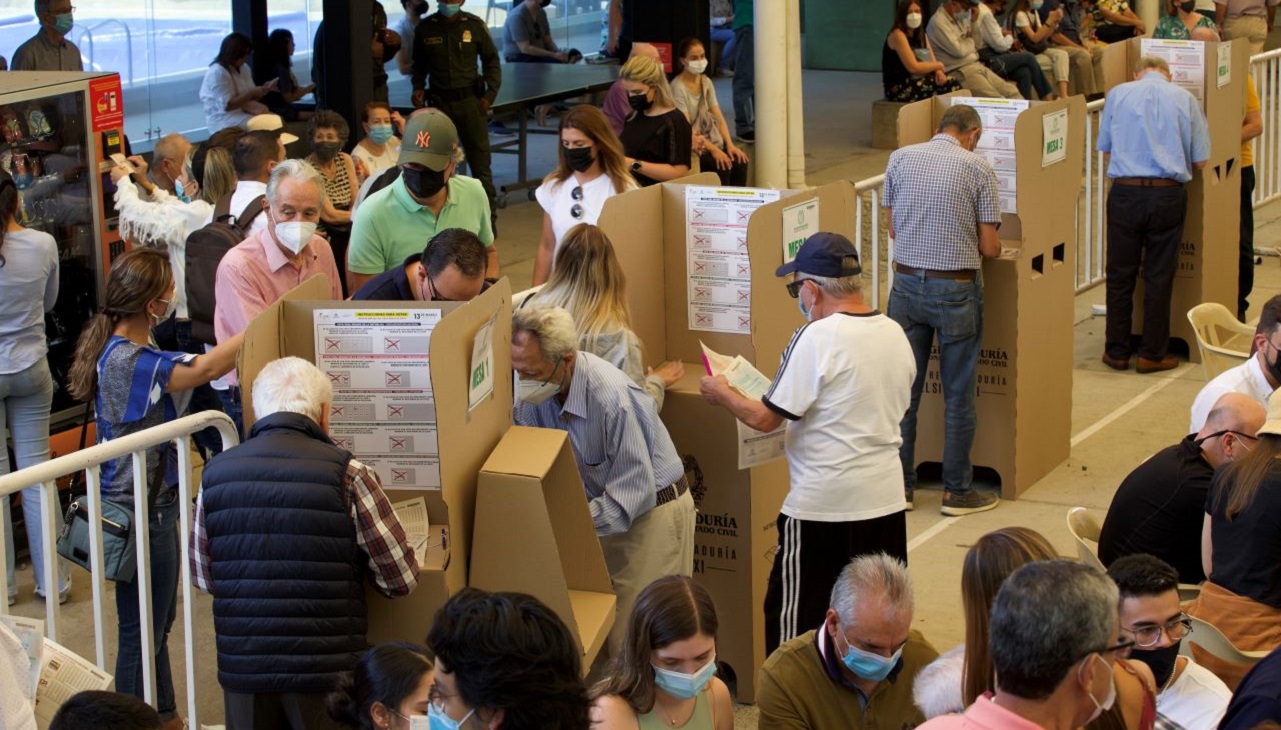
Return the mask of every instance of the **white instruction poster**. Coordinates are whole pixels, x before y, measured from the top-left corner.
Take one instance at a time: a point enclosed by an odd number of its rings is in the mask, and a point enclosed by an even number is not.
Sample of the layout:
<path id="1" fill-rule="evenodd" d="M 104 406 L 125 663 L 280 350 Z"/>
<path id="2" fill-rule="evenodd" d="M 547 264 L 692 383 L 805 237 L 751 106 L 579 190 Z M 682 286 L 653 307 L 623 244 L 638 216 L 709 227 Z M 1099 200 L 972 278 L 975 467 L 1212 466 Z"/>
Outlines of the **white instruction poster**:
<path id="1" fill-rule="evenodd" d="M 1198 41 L 1144 38 L 1141 41 L 1141 56 L 1152 56 L 1164 59 L 1169 66 L 1173 83 L 1189 91 L 1200 102 L 1204 102 L 1205 43 Z"/>
<path id="2" fill-rule="evenodd" d="M 379 474 L 384 489 L 440 489 L 439 449 L 436 428 L 436 412 L 428 359 L 430 337 L 441 316 L 440 310 L 358 310 L 320 309 L 313 311 L 316 348 L 315 364 L 329 377 L 334 393 L 330 411 L 330 437 Z"/>
<path id="3" fill-rule="evenodd" d="M 965 104 L 974 107 L 982 122 L 982 132 L 975 152 L 989 161 L 996 172 L 1001 213 L 1017 214 L 1017 158 L 1015 148 L 1015 126 L 1018 115 L 1030 106 L 1027 100 L 1018 100 L 972 97 L 952 97 L 952 105 Z"/>
<path id="4" fill-rule="evenodd" d="M 494 379 L 493 368 L 493 328 L 498 314 L 494 314 L 479 331 L 473 343 L 468 389 L 468 413 L 472 411 L 493 392 Z"/>
<path id="5" fill-rule="evenodd" d="M 687 186 L 686 191 L 686 216 L 688 320 L 690 330 L 749 334 L 751 330 L 750 303 L 751 271 L 747 247 L 747 226 L 751 215 L 759 206 L 778 200 L 780 193 L 776 190 Z"/>
<path id="6" fill-rule="evenodd" d="M 783 263 L 788 263 L 794 260 L 801 246 L 807 238 L 818 231 L 819 219 L 819 199 L 815 197 L 807 201 L 793 205 L 784 207 L 782 211 L 783 231 Z"/>
<path id="7" fill-rule="evenodd" d="M 1046 114 L 1043 118 L 1043 136 L 1042 167 L 1047 167 L 1062 161 L 1066 159 L 1066 142 L 1068 123 L 1068 109 Z"/>

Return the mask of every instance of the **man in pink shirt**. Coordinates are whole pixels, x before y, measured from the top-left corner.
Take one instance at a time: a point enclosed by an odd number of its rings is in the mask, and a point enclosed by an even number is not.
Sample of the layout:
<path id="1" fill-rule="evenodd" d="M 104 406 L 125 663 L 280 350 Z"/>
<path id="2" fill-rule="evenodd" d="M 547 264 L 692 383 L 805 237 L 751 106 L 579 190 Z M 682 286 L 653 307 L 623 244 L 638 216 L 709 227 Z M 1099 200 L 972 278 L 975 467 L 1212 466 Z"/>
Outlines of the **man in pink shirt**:
<path id="1" fill-rule="evenodd" d="M 1071 730 L 1084 726 L 1113 705 L 1117 696 L 1113 678 L 1117 656 L 1133 645 L 1133 640 L 1120 640 L 1117 588 L 1105 574 L 1077 562 L 1059 560 L 1028 563 L 1005 580 L 993 605 L 990 622 L 990 648 L 997 690 L 977 698 L 962 715 L 943 715 L 920 725 L 918 730 Z"/>
<path id="2" fill-rule="evenodd" d="M 338 270 L 329 243 L 315 232 L 324 198 L 322 177 L 308 163 L 296 159 L 283 161 L 272 170 L 266 189 L 266 228 L 255 233 L 227 252 L 219 264 L 216 276 L 214 326 L 216 338 L 220 343 L 244 330 L 252 319 L 286 293 L 317 273 L 327 276 L 333 300 L 342 299 Z M 227 376 L 231 387 L 220 392 L 227 413 L 240 428 L 243 421 L 241 395 L 234 371 Z"/>

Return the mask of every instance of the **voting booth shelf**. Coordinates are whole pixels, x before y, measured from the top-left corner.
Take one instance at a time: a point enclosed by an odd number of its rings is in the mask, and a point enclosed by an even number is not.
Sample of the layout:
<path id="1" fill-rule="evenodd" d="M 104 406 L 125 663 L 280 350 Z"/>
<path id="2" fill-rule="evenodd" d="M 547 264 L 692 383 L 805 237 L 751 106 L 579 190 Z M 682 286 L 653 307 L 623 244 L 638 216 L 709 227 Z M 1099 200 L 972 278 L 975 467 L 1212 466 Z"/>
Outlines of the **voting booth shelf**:
<path id="1" fill-rule="evenodd" d="M 840 232 L 853 239 L 854 187 L 845 181 L 807 192 L 720 188 L 715 174 L 706 173 L 612 197 L 606 203 L 598 224 L 610 238 L 628 280 L 628 301 L 633 328 L 642 340 L 646 362 L 677 360 L 685 363 L 685 376 L 668 390 L 661 415 L 681 457 L 698 511 L 693 576 L 712 593 L 720 621 L 718 658 L 736 677 L 738 701 L 751 703 L 755 698 L 758 670 L 765 659 L 763 602 L 777 541 L 776 521 L 790 482 L 785 458 L 740 469 L 744 428 L 726 410 L 705 404 L 698 392 L 699 378 L 705 373 L 701 343 L 728 357 L 741 356 L 771 377 L 790 338 L 804 320 L 774 270 L 782 263 L 784 243 L 802 229 Z M 703 250 L 704 236 L 729 240 L 740 254 L 723 256 Z M 793 224 L 802 208 L 810 217 L 784 237 L 784 210 L 790 208 Z M 710 277 L 690 269 L 705 265 L 715 270 Z M 722 228 L 714 230 L 706 225 L 712 219 Z"/>
<path id="2" fill-rule="evenodd" d="M 583 653 L 583 672 L 587 673 L 614 624 L 616 600 L 567 433 L 561 430 L 512 426 L 485 462 L 479 476 L 469 586 L 490 591 L 518 591 L 536 596 L 556 612 L 574 632 Z"/>
<path id="3" fill-rule="evenodd" d="M 975 466 L 992 468 L 1000 477 L 1002 497 L 1012 500 L 1068 457 L 1070 444 L 1076 215 L 1084 157 L 1085 104 L 1081 96 L 1050 102 L 1014 102 L 1002 99 L 971 99 L 966 91 L 906 105 L 899 116 L 899 138 L 902 145 L 924 142 L 933 136 L 942 113 L 955 103 L 975 103 L 986 124 L 978 152 L 991 160 L 999 176 L 1002 201 L 1001 257 L 984 261 L 982 270 L 984 306 L 983 338 L 977 370 L 975 407 L 979 423 L 970 457 Z M 937 346 L 930 358 L 918 417 L 917 464 L 942 461 L 944 438 L 944 401 Z"/>
<path id="4" fill-rule="evenodd" d="M 367 588 L 369 642 L 402 641 L 423 642 L 435 611 L 454 593 L 466 586 L 478 476 L 487 458 L 511 426 L 512 390 L 510 355 L 511 289 L 506 278 L 469 303 L 323 301 L 329 290 L 323 276 L 315 276 L 292 291 L 249 323 L 238 363 L 244 398 L 246 432 L 253 422 L 252 393 L 254 379 L 264 366 L 279 357 L 296 356 L 317 364 L 332 380 L 336 391 L 331 409 L 331 438 L 377 471 L 391 502 L 425 497 L 431 525 L 425 555 L 418 556 L 420 570 L 417 587 L 409 596 L 390 600 Z M 492 392 L 469 409 L 469 387 L 477 335 L 491 336 L 492 373 Z M 429 370 L 429 381 L 420 376 Z"/>
<path id="5" fill-rule="evenodd" d="M 1235 313 L 1237 305 L 1241 173 L 1240 168 L 1241 132 L 1247 76 L 1250 72 L 1248 44 L 1243 41 L 1212 42 L 1136 39 L 1106 47 L 1103 63 L 1107 90 L 1133 79 L 1134 70 L 1145 53 L 1167 58 L 1175 82 L 1187 89 L 1200 100 L 1207 119 L 1211 141 L 1211 155 L 1204 169 L 1194 170 L 1192 180 L 1186 185 L 1187 213 L 1179 252 L 1171 302 L 1170 332 L 1172 340 L 1182 340 L 1191 363 L 1201 362 L 1195 330 L 1185 315 L 1193 306 L 1216 301 Z M 1143 284 L 1141 277 L 1135 291 L 1134 323 L 1140 336 L 1142 325 Z"/>

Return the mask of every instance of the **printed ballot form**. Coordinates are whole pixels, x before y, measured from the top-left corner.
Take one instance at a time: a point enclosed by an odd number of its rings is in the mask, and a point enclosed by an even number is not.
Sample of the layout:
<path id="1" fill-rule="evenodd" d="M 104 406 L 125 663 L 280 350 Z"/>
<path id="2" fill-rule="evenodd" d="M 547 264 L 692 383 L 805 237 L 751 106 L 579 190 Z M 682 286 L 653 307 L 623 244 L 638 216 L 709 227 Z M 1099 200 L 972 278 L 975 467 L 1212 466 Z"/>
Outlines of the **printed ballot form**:
<path id="1" fill-rule="evenodd" d="M 1029 108 L 1030 101 L 1022 100 L 999 99 L 978 97 L 959 96 L 952 98 L 952 105 L 965 104 L 973 107 L 980 117 L 982 124 L 982 134 L 974 152 L 985 158 L 996 171 L 1001 213 L 1017 214 L 1017 187 L 1015 139 L 1015 127 L 1018 115 Z"/>
<path id="2" fill-rule="evenodd" d="M 691 186 L 685 188 L 686 216 L 686 249 L 688 272 L 688 325 L 691 330 L 751 334 L 751 270 L 747 245 L 747 227 L 751 215 L 759 206 L 779 200 L 779 190 Z"/>
<path id="3" fill-rule="evenodd" d="M 709 376 L 723 375 L 731 386 L 749 399 L 760 400 L 768 391 L 773 382 L 740 355 L 732 357 L 715 352 L 700 341 L 705 369 Z M 738 469 L 746 469 L 766 463 L 785 456 L 786 421 L 771 432 L 760 432 L 736 420 L 738 436 Z"/>
<path id="4" fill-rule="evenodd" d="M 330 410 L 330 435 L 334 442 L 377 472 L 385 489 L 439 489 L 441 484 L 435 406 L 428 359 L 430 336 L 443 314 L 438 310 L 354 310 L 316 309 L 313 314 L 316 347 L 315 362 L 332 384 L 334 395 Z"/>
<path id="5" fill-rule="evenodd" d="M 427 553 L 430 530 L 428 511 L 424 497 L 419 497 L 393 504 L 392 509 L 405 533 L 407 544 L 413 548 L 416 558 L 421 566 Z"/>
<path id="6" fill-rule="evenodd" d="M 112 675 L 100 669 L 96 665 L 62 646 L 45 638 L 43 642 L 43 659 L 35 701 L 35 717 L 39 730 L 47 730 L 58 709 L 75 694 L 88 690 L 107 690 L 113 680 Z"/>

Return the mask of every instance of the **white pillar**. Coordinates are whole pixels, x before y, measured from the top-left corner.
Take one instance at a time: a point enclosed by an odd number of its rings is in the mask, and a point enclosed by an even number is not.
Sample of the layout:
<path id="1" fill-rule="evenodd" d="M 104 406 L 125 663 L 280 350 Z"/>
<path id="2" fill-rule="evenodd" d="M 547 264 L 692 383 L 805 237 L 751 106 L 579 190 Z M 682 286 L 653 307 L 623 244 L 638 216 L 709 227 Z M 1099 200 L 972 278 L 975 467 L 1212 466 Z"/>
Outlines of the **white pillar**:
<path id="1" fill-rule="evenodd" d="M 800 14 L 799 0 L 790 0 L 786 2 L 787 80 L 787 114 L 788 134 L 787 157 L 787 186 L 792 189 L 806 189 L 806 166 L 804 136 Z"/>
<path id="2" fill-rule="evenodd" d="M 788 133 L 787 64 L 787 6 L 795 4 L 795 0 L 756 0 L 754 9 L 755 131 L 755 186 L 765 188 L 787 188 Z"/>

